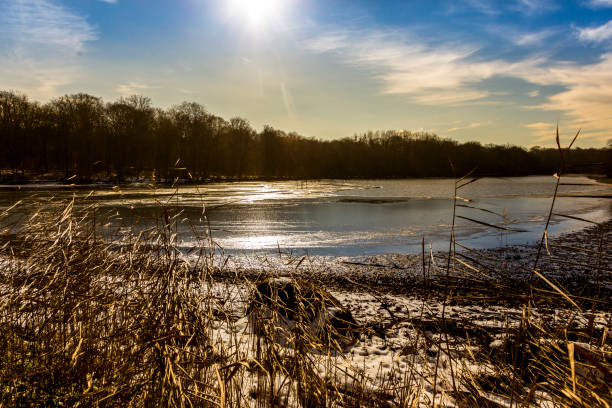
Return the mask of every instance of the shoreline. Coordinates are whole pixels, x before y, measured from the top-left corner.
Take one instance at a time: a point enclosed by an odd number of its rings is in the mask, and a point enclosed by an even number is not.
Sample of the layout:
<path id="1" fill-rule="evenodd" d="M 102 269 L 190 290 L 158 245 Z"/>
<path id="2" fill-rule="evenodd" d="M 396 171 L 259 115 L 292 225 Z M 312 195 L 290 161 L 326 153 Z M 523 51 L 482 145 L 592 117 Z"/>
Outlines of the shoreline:
<path id="1" fill-rule="evenodd" d="M 235 280 L 237 275 L 244 279 L 254 281 L 269 277 L 296 277 L 313 281 L 334 289 L 346 292 L 371 289 L 401 295 L 422 294 L 425 289 L 436 295 L 445 292 L 447 251 L 429 252 L 423 254 L 401 254 L 393 253 L 367 256 L 345 257 L 293 256 L 281 253 L 270 256 L 262 256 L 249 260 L 260 264 L 253 267 L 244 266 L 244 261 L 235 265 L 233 256 L 224 257 L 225 270 L 214 268 L 213 277 L 225 280 Z M 593 267 L 589 267 L 589 251 L 597 251 L 601 228 L 604 234 L 604 242 L 612 241 L 612 218 L 598 226 L 586 226 L 579 230 L 563 234 L 548 241 L 548 255 L 546 246 L 542 247 L 538 267 L 540 273 L 548 279 L 573 284 L 592 277 Z M 479 284 L 462 290 L 466 292 L 499 280 L 517 285 L 524 284 L 529 278 L 539 243 L 531 243 L 478 250 L 473 252 L 457 247 L 457 262 L 480 257 L 483 269 L 488 269 L 487 277 L 481 277 Z M 575 264 L 555 264 L 557 260 L 571 255 Z M 603 258 L 601 268 L 612 271 L 612 259 Z M 462 279 L 461 273 L 450 273 L 448 278 L 455 281 Z M 612 297 L 612 279 L 606 278 L 610 285 L 609 291 Z M 581 247 L 586 251 L 575 251 Z"/>
<path id="2" fill-rule="evenodd" d="M 33 177 L 22 178 L 18 177 L 8 177 L 2 176 L 0 180 L 0 188 L 21 187 L 26 188 L 31 185 L 83 188 L 92 187 L 105 187 L 139 185 L 150 185 L 154 181 L 149 177 L 137 177 L 122 179 L 102 178 L 81 179 L 74 176 L 68 178 L 62 177 L 37 178 Z M 317 178 L 304 178 L 273 176 L 253 176 L 241 177 L 213 176 L 200 180 L 191 180 L 187 178 L 183 178 L 161 181 L 156 179 L 155 184 L 162 187 L 202 185 L 220 183 L 265 182 L 316 182 L 328 180 L 377 180 L 452 179 L 452 176 L 445 177 L 437 176 L 409 177 L 360 177 L 338 178 L 329 177 Z M 583 176 L 602 184 L 612 184 L 612 178 L 603 174 L 579 173 L 568 173 L 561 177 Z M 544 176 L 549 175 L 549 172 L 539 174 L 507 175 L 487 175 L 477 176 L 481 178 L 496 178 L 519 177 Z"/>
<path id="3" fill-rule="evenodd" d="M 600 175 L 590 175 L 586 174 L 585 176 L 598 182 L 604 184 L 612 184 L 612 176 Z"/>

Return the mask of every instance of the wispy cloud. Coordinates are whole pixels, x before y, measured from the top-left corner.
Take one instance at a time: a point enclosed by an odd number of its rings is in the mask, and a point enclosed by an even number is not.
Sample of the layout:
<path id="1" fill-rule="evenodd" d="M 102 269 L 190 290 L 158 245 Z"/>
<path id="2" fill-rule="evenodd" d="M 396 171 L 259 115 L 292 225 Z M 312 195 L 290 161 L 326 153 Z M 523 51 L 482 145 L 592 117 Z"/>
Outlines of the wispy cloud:
<path id="1" fill-rule="evenodd" d="M 83 51 L 85 43 L 96 39 L 97 35 L 95 31 L 87 22 L 85 18 L 72 12 L 67 9 L 47 0 L 20 0 L 16 1 L 0 0 L 0 27 L 0 31 L 14 44 L 25 52 L 28 48 L 39 47 L 57 47 L 63 52 L 79 52 Z"/>
<path id="2" fill-rule="evenodd" d="M 486 121 L 488 122 L 473 122 L 463 126 L 458 126 L 447 129 L 448 132 L 454 132 L 460 130 L 464 130 L 476 128 L 489 125 L 493 122 L 489 121 Z"/>
<path id="3" fill-rule="evenodd" d="M 312 52 L 333 54 L 348 64 L 370 72 L 381 85 L 381 93 L 405 95 L 420 104 L 438 106 L 501 103 L 492 99 L 496 94 L 483 86 L 483 81 L 496 77 L 517 78 L 538 86 L 560 86 L 565 90 L 547 97 L 544 102 L 531 108 L 554 111 L 563 111 L 568 115 L 567 126 L 586 128 L 589 137 L 597 137 L 600 141 L 611 137 L 612 117 L 609 113 L 612 109 L 612 53 L 603 55 L 597 63 L 584 65 L 568 62 L 557 62 L 544 57 L 529 56 L 513 62 L 497 59 L 484 59 L 477 54 L 478 47 L 466 45 L 458 47 L 427 45 L 415 38 L 393 32 L 362 31 L 336 32 L 307 41 L 306 46 Z M 529 94 L 534 98 L 538 93 Z"/>
<path id="4" fill-rule="evenodd" d="M 151 89 L 151 86 L 143 83 L 137 82 L 130 82 L 126 84 L 120 84 L 114 89 L 116 93 L 122 96 L 128 96 L 142 93 L 147 90 Z"/>
<path id="5" fill-rule="evenodd" d="M 97 39 L 97 33 L 85 18 L 49 0 L 0 0 L 0 37 L 4 38 L 0 43 L 0 56 L 4 59 L 0 71 L 0 81 L 3 87 L 19 89 L 36 98 L 47 98 L 54 95 L 58 87 L 69 83 L 78 75 L 77 56 L 85 50 L 86 43 Z"/>
<path id="6" fill-rule="evenodd" d="M 336 33 L 328 33 L 324 35 L 316 37 L 307 41 L 306 45 L 310 50 L 321 53 L 340 50 L 350 46 L 351 42 L 349 39 L 350 33 L 348 32 L 340 32 Z"/>
<path id="7" fill-rule="evenodd" d="M 500 60 L 484 61 L 475 60 L 474 55 L 478 48 L 474 46 L 440 47 L 428 46 L 416 39 L 406 41 L 402 41 L 397 33 L 385 32 L 351 31 L 343 34 L 337 33 L 322 36 L 306 42 L 307 49 L 320 53 L 333 53 L 353 65 L 368 68 L 383 85 L 382 92 L 388 94 L 403 94 L 408 95 L 417 102 L 428 105 L 452 105 L 460 103 L 479 101 L 493 94 L 483 89 L 475 89 L 472 85 L 497 75 L 509 74 L 515 71 L 528 71 L 539 63 L 537 59 L 528 60 L 515 63 L 508 63 Z"/>
<path id="8" fill-rule="evenodd" d="M 100 0 L 100 1 L 111 4 L 115 4 L 118 3 L 118 0 Z"/>
<path id="9" fill-rule="evenodd" d="M 540 122 L 533 123 L 523 124 L 523 126 L 529 129 L 533 135 L 537 137 L 534 143 L 539 144 L 553 142 L 555 139 L 555 132 L 556 124 L 552 123 Z"/>
<path id="10" fill-rule="evenodd" d="M 527 15 L 539 14 L 540 13 L 559 9 L 560 7 L 557 3 L 550 0 L 519 0 L 511 7 Z"/>
<path id="11" fill-rule="evenodd" d="M 505 0 L 501 2 L 497 2 L 488 0 L 463 0 L 461 1 L 451 2 L 447 9 L 449 13 L 459 13 L 463 12 L 467 9 L 490 16 L 496 16 L 508 11 L 513 12 L 518 12 L 529 16 L 559 9 L 561 6 L 552 0 Z M 603 2 L 608 0 L 599 0 Z"/>
<path id="12" fill-rule="evenodd" d="M 552 29 L 546 29 L 540 31 L 520 34 L 516 35 L 514 39 L 514 44 L 522 46 L 530 46 L 539 45 L 545 42 L 544 41 L 557 34 L 557 31 Z"/>
<path id="13" fill-rule="evenodd" d="M 527 50 L 540 47 L 546 43 L 550 44 L 551 40 L 555 37 L 565 33 L 568 29 L 565 27 L 549 27 L 537 30 L 528 30 L 515 24 L 511 25 L 507 24 L 491 23 L 484 27 L 483 28 L 487 34 L 503 40 Z"/>
<path id="14" fill-rule="evenodd" d="M 591 7 L 597 8 L 608 7 L 612 7 L 612 0 L 589 0 L 588 3 Z"/>
<path id="15" fill-rule="evenodd" d="M 492 16 L 496 15 L 501 13 L 501 10 L 494 5 L 493 3 L 487 0 L 464 0 L 467 6 L 481 13 Z"/>
<path id="16" fill-rule="evenodd" d="M 535 91 L 531 91 L 527 93 L 528 96 L 534 98 L 540 96 L 540 91 L 538 90 L 533 90 Z"/>
<path id="17" fill-rule="evenodd" d="M 549 73 L 556 82 L 565 86 L 567 90 L 550 96 L 546 102 L 537 107 L 548 110 L 559 110 L 568 112 L 573 120 L 567 126 L 586 129 L 588 136 L 606 140 L 612 137 L 612 94 L 612 52 L 602 56 L 598 63 L 583 66 L 573 65 L 563 65 L 549 68 Z"/>
<path id="18" fill-rule="evenodd" d="M 612 39 L 612 20 L 600 26 L 595 27 L 585 28 L 578 29 L 578 37 L 582 40 L 588 42 L 600 43 L 608 40 Z"/>
<path id="19" fill-rule="evenodd" d="M 567 124 L 550 122 L 537 122 L 533 123 L 522 124 L 522 126 L 530 130 L 532 134 L 537 137 L 533 141 L 532 145 L 538 145 L 546 147 L 556 147 L 556 140 L 557 128 L 558 126 L 559 137 L 561 146 L 564 147 L 573 139 L 577 131 L 578 130 Z M 592 133 L 588 135 L 581 134 L 580 139 L 591 138 L 598 136 Z"/>

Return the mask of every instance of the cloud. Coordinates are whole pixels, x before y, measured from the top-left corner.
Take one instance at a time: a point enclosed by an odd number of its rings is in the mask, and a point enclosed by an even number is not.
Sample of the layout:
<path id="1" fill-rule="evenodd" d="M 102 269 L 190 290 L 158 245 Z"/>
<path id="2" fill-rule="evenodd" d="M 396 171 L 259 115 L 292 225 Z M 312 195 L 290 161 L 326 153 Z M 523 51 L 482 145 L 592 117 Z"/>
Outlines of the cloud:
<path id="1" fill-rule="evenodd" d="M 394 37 L 393 33 L 354 31 L 353 32 L 335 33 L 314 38 L 306 43 L 306 48 L 317 53 L 333 53 L 349 64 L 369 69 L 383 84 L 383 94 L 408 94 L 423 104 L 446 104 L 479 99 L 487 96 L 486 92 L 464 88 L 464 84 L 473 77 L 473 72 L 461 63 L 462 59 L 471 54 L 472 50 L 430 49 L 416 42 L 403 43 Z M 472 70 L 479 70 L 476 66 Z"/>
<path id="2" fill-rule="evenodd" d="M 493 5 L 491 1 L 485 0 L 464 0 L 467 5 L 473 9 L 481 13 L 491 16 L 496 15 L 501 13 L 501 11 Z"/>
<path id="3" fill-rule="evenodd" d="M 603 140 L 612 136 L 612 84 L 612 52 L 603 55 L 598 63 L 584 66 L 570 65 L 550 68 L 550 75 L 560 83 L 566 86 L 566 90 L 548 97 L 548 101 L 538 107 L 542 109 L 567 111 L 572 116 L 573 120 L 569 125 L 586 129 L 594 137 L 598 136 Z"/>
<path id="4" fill-rule="evenodd" d="M 537 14 L 548 11 L 557 10 L 560 6 L 554 2 L 550 0 L 518 0 L 516 4 L 510 8 L 512 8 L 524 14 L 529 15 Z"/>
<path id="5" fill-rule="evenodd" d="M 612 7 L 612 0 L 590 0 L 589 2 L 588 0 L 588 5 L 595 8 Z"/>
<path id="6" fill-rule="evenodd" d="M 310 40 L 306 44 L 307 48 L 313 51 L 321 53 L 338 50 L 346 47 L 350 45 L 349 37 L 350 33 L 344 32 L 340 32 L 338 33 L 328 33 L 322 36 L 316 37 Z"/>
<path id="7" fill-rule="evenodd" d="M 113 90 L 117 93 L 123 96 L 128 96 L 137 94 L 141 94 L 144 90 L 145 91 L 152 88 L 148 85 L 143 83 L 135 82 L 130 82 L 126 84 L 120 84 Z"/>
<path id="8" fill-rule="evenodd" d="M 556 130 L 556 124 L 554 123 L 538 122 L 533 123 L 523 124 L 523 126 L 529 129 L 537 138 L 534 143 L 539 143 L 552 142 L 555 140 Z"/>
<path id="9" fill-rule="evenodd" d="M 559 9 L 561 7 L 553 0 L 506 0 L 501 2 L 497 2 L 489 0 L 463 0 L 450 3 L 447 7 L 448 13 L 459 13 L 463 12 L 467 9 L 489 16 L 496 16 L 506 12 L 518 12 L 529 16 Z"/>
<path id="10" fill-rule="evenodd" d="M 551 27 L 539 30 L 540 31 L 529 31 L 506 24 L 497 24 L 493 23 L 484 27 L 485 32 L 492 36 L 498 37 L 510 43 L 527 49 L 550 44 L 551 38 L 562 34 L 565 30 L 565 28 L 557 27 Z"/>
<path id="11" fill-rule="evenodd" d="M 57 94 L 57 88 L 70 83 L 79 76 L 78 55 L 85 51 L 86 43 L 97 39 L 97 33 L 85 18 L 48 0 L 0 0 L 0 57 L 3 61 L 0 68 L 0 82 L 3 88 L 11 88 L 20 90 L 37 99 L 46 98 Z"/>
<path id="12" fill-rule="evenodd" d="M 475 128 L 489 125 L 493 122 L 490 121 L 486 121 L 488 122 L 473 122 L 464 126 L 460 126 L 454 127 L 447 129 L 448 132 L 454 132 L 460 130 L 472 129 Z"/>
<path id="13" fill-rule="evenodd" d="M 119 1 L 117 0 L 100 0 L 100 1 L 111 4 L 115 4 Z"/>
<path id="14" fill-rule="evenodd" d="M 600 43 L 608 40 L 612 39 L 612 20 L 611 20 L 601 26 L 595 27 L 578 29 L 578 37 L 582 40 L 588 42 Z"/>
<path id="15" fill-rule="evenodd" d="M 583 65 L 572 62 L 553 61 L 545 57 L 528 56 L 513 62 L 499 59 L 487 59 L 480 56 L 478 47 L 467 45 L 456 46 L 440 45 L 428 45 L 417 38 L 401 33 L 370 30 L 353 30 L 344 32 L 336 32 L 309 40 L 304 44 L 311 52 L 332 54 L 347 64 L 369 72 L 381 85 L 380 91 L 384 94 L 404 95 L 419 104 L 435 106 L 461 106 L 479 104 L 497 104 L 504 103 L 492 99 L 497 94 L 483 87 L 483 81 L 496 77 L 516 78 L 538 86 L 554 86 L 563 88 L 560 92 L 547 96 L 542 103 L 527 108 L 551 111 L 566 112 L 565 125 L 572 128 L 581 127 L 586 130 L 584 138 L 592 137 L 602 141 L 612 136 L 612 53 L 601 55 L 599 62 Z M 528 95 L 535 98 L 540 93 L 532 92 Z M 540 135 L 535 128 L 531 127 L 536 135 Z"/>
<path id="16" fill-rule="evenodd" d="M 576 130 L 562 124 L 542 122 L 535 122 L 521 125 L 531 130 L 532 134 L 538 137 L 534 141 L 533 145 L 542 145 L 552 147 L 557 147 L 556 141 L 557 127 L 558 126 L 559 136 L 561 147 L 567 147 L 569 143 L 576 135 Z M 588 135 L 580 134 L 579 139 L 589 138 L 593 138 L 594 134 Z"/>
<path id="17" fill-rule="evenodd" d="M 86 42 L 98 39 L 95 31 L 87 22 L 85 18 L 47 0 L 24 0 L 14 1 L 0 0 L 0 21 L 1 25 L 0 32 L 25 52 L 29 49 L 40 47 L 55 47 L 64 52 L 82 52 Z"/>
<path id="18" fill-rule="evenodd" d="M 523 61 L 516 63 L 508 63 L 500 60 L 484 61 L 475 60 L 474 55 L 478 48 L 469 46 L 443 47 L 428 46 L 416 39 L 403 41 L 397 33 L 385 32 L 351 31 L 343 34 L 335 33 L 310 40 L 306 43 L 306 48 L 316 53 L 333 53 L 349 64 L 371 70 L 376 78 L 383 84 L 382 92 L 386 94 L 401 94 L 408 95 L 417 102 L 427 105 L 455 105 L 461 103 L 480 101 L 494 94 L 481 89 L 475 89 L 473 85 L 496 75 L 508 75 L 512 72 L 529 71 L 539 63 L 537 59 Z"/>
<path id="19" fill-rule="evenodd" d="M 514 42 L 516 45 L 523 46 L 530 46 L 539 45 L 543 43 L 543 42 L 557 33 L 557 31 L 551 29 L 547 29 L 538 32 L 526 33 L 515 36 Z"/>
<path id="20" fill-rule="evenodd" d="M 80 75 L 79 70 L 69 66 L 65 66 L 55 63 L 52 64 L 31 59 L 19 59 L 12 58 L 3 61 L 0 65 L 0 83 L 3 89 L 15 90 L 23 92 L 32 98 L 39 100 L 48 99 L 57 95 L 59 88 L 68 84 Z"/>

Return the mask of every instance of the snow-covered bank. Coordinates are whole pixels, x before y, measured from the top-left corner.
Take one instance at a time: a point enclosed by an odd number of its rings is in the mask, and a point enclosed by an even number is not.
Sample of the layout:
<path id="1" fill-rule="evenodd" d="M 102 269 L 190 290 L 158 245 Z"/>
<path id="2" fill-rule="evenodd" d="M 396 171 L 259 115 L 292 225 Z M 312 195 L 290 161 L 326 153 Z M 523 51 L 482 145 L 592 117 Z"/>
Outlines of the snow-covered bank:
<path id="1" fill-rule="evenodd" d="M 286 276 L 313 281 L 325 288 L 349 310 L 363 329 L 357 342 L 331 357 L 317 359 L 322 375 L 330 375 L 330 363 L 335 374 L 344 373 L 345 393 L 356 392 L 351 387 L 365 387 L 390 406 L 401 405 L 401 396 L 397 391 L 401 387 L 411 388 L 413 395 L 403 395 L 418 406 L 475 406 L 504 407 L 512 405 L 512 393 L 529 397 L 530 403 L 540 406 L 555 406 L 549 391 L 530 390 L 531 376 L 522 372 L 517 379 L 513 372 L 517 367 L 526 370 L 530 364 L 540 370 L 549 347 L 556 351 L 571 344 L 584 353 L 612 353 L 612 344 L 606 333 L 612 325 L 612 257 L 606 251 L 612 233 L 609 222 L 600 228 L 592 227 L 545 242 L 537 266 L 538 274 L 531 275 L 539 245 L 509 247 L 473 252 L 464 249 L 447 271 L 448 255 L 441 253 L 427 253 L 423 256 L 390 255 L 358 258 L 294 258 L 281 253 L 275 258 L 262 258 L 257 269 L 253 258 L 250 265 L 240 264 L 238 271 L 231 258 L 225 263 L 228 274 L 219 272 L 219 293 L 234 293 L 233 302 L 223 302 L 237 319 L 231 325 L 221 323 L 216 334 L 224 344 L 246 350 L 257 338 L 244 315 L 255 283 L 266 276 Z M 587 370 L 580 375 L 606 375 L 605 371 Z M 555 332 L 564 329 L 567 343 L 562 343 Z M 589 341 L 589 333 L 600 339 L 598 345 Z"/>
<path id="2" fill-rule="evenodd" d="M 449 261 L 447 252 L 434 252 L 425 246 L 422 254 L 390 254 L 356 257 L 293 256 L 280 250 L 277 254 L 266 256 L 220 256 L 214 260 L 219 278 L 240 276 L 255 279 L 270 274 L 277 276 L 296 276 L 315 280 L 330 286 L 347 289 L 373 286 L 394 292 L 421 291 L 428 282 L 440 283 L 447 278 L 465 278 L 466 267 L 463 263 L 476 261 L 481 272 L 477 274 L 478 281 L 520 282 L 531 275 L 539 249 L 537 269 L 545 278 L 563 281 L 598 280 L 601 285 L 609 281 L 612 268 L 612 259 L 607 247 L 612 240 L 612 219 L 599 226 L 590 226 L 575 232 L 545 240 L 541 248 L 538 243 L 530 245 L 517 245 L 488 249 L 475 250 L 455 245 L 455 257 Z"/>

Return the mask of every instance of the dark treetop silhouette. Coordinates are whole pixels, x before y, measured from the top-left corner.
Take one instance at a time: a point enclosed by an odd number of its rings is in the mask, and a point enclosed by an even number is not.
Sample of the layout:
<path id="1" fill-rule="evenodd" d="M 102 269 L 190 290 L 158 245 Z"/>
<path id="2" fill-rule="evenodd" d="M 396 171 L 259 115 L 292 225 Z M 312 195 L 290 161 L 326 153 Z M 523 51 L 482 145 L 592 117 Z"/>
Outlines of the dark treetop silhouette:
<path id="1" fill-rule="evenodd" d="M 508 176 L 554 173 L 558 166 L 559 155 L 556 149 L 534 147 L 528 150 L 518 146 L 482 145 L 477 142 L 460 143 L 428 133 L 406 131 L 372 131 L 349 138 L 326 140 L 304 137 L 292 132 L 288 133 L 266 125 L 258 134 L 246 120 L 238 117 L 226 120 L 207 112 L 203 106 L 194 102 L 185 102 L 165 110 L 153 107 L 149 98 L 135 95 L 105 104 L 101 98 L 82 93 L 60 97 L 45 104 L 31 101 L 24 95 L 8 91 L 0 91 L 0 170 L 5 180 L 14 180 L 36 174 L 50 174 L 59 179 L 75 176 L 82 181 L 98 178 L 126 179 L 154 171 L 159 179 L 189 178 L 196 181 L 222 177 L 236 179 L 257 177 L 314 179 L 319 178 L 368 178 L 443 177 L 466 173 L 475 168 L 475 175 Z M 574 149 L 567 159 L 568 171 L 610 173 L 611 151 L 610 147 L 602 149 Z"/>

